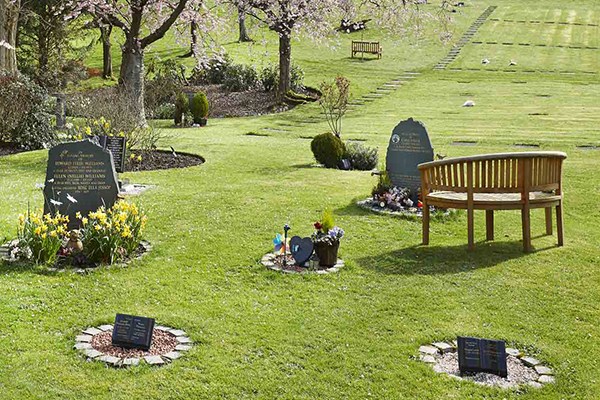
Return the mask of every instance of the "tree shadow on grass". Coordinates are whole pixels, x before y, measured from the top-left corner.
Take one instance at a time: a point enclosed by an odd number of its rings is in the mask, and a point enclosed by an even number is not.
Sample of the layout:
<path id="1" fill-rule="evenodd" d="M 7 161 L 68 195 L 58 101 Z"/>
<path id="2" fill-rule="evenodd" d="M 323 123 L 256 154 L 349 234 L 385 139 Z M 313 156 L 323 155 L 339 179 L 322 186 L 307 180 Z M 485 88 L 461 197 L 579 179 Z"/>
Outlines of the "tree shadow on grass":
<path id="1" fill-rule="evenodd" d="M 412 246 L 373 256 L 368 256 L 358 259 L 357 263 L 365 268 L 384 274 L 413 275 L 441 275 L 472 271 L 477 269 L 488 268 L 512 259 L 517 259 L 527 255 L 523 251 L 521 242 L 478 242 L 474 251 L 468 252 L 467 245 L 451 246 Z"/>

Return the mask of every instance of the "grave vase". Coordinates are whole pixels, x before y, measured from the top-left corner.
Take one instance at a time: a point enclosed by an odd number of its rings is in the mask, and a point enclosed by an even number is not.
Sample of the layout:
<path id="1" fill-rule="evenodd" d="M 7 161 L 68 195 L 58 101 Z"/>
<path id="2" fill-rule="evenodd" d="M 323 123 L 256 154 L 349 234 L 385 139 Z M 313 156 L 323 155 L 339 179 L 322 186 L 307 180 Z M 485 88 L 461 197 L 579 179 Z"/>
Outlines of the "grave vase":
<path id="1" fill-rule="evenodd" d="M 319 259 L 319 265 L 322 267 L 333 267 L 337 263 L 337 259 L 339 246 L 339 240 L 331 244 L 324 242 L 315 242 L 314 244 L 315 252 Z"/>

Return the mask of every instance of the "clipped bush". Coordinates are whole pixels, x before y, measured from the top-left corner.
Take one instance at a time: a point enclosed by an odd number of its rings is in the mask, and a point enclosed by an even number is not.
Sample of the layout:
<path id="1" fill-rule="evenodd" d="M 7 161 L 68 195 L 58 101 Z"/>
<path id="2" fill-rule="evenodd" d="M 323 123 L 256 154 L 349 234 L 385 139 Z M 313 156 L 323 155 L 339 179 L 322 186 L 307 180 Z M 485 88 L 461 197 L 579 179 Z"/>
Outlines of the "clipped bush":
<path id="1" fill-rule="evenodd" d="M 360 143 L 352 141 L 345 141 L 345 148 L 346 150 L 344 158 L 349 160 L 353 169 L 360 170 L 372 170 L 378 165 L 378 149 L 374 147 L 369 147 L 365 146 Z"/>
<path id="2" fill-rule="evenodd" d="M 200 91 L 200 92 L 196 93 L 193 98 L 190 104 L 190 111 L 192 112 L 193 118 L 195 124 L 200 124 L 202 119 L 204 119 L 208 116 L 209 106 L 208 100 L 205 93 Z"/>
<path id="3" fill-rule="evenodd" d="M 326 133 L 315 136 L 311 143 L 311 149 L 316 160 L 327 168 L 337 168 L 345 153 L 345 147 L 343 142 L 337 137 L 331 133 Z"/>
<path id="4" fill-rule="evenodd" d="M 181 92 L 177 96 L 175 103 L 174 121 L 176 125 L 181 125 L 183 121 L 185 115 L 189 109 L 189 98 L 185 93 Z"/>
<path id="5" fill-rule="evenodd" d="M 259 83 L 259 77 L 257 71 L 252 66 L 248 65 L 235 64 L 230 66 L 225 72 L 223 84 L 224 88 L 230 91 L 239 92 L 255 89 Z"/>

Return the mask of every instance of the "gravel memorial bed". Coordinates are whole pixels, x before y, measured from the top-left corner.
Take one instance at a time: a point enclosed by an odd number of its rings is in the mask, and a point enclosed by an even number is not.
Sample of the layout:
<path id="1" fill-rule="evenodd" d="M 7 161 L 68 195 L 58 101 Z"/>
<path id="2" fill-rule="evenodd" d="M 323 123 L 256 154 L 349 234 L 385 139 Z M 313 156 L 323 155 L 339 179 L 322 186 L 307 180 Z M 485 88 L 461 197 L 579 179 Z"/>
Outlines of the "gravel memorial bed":
<path id="1" fill-rule="evenodd" d="M 113 367 L 122 367 L 138 365 L 143 362 L 149 365 L 164 365 L 181 357 L 183 353 L 192 349 L 193 342 L 184 331 L 164 326 L 154 326 L 152 342 L 148 351 L 137 349 L 130 349 L 112 345 L 113 325 L 103 325 L 98 327 L 91 327 L 84 330 L 75 339 L 74 349 L 82 353 L 88 361 L 99 361 Z"/>
<path id="2" fill-rule="evenodd" d="M 459 368 L 459 364 L 456 343 L 442 342 L 437 342 L 430 345 L 424 345 L 419 348 L 420 356 L 420 360 L 424 362 L 432 365 L 434 371 L 438 373 L 444 373 L 456 379 L 471 381 L 478 384 L 497 387 L 505 389 L 515 388 L 522 385 L 526 385 L 537 388 L 541 388 L 545 384 L 553 383 L 555 380 L 553 370 L 534 358 L 526 356 L 523 352 L 513 348 L 506 348 L 507 358 L 507 370 L 508 374 L 506 378 L 493 374 L 480 372 L 480 373 L 467 374 L 461 375 Z"/>
<path id="3" fill-rule="evenodd" d="M 338 259 L 336 264 L 331 267 L 322 267 L 318 265 L 318 259 L 313 254 L 313 258 L 307 262 L 302 266 L 297 264 L 292 256 L 288 254 L 286 257 L 286 265 L 283 264 L 283 255 L 281 254 L 268 253 L 261 259 L 261 263 L 266 267 L 272 270 L 286 273 L 299 274 L 313 273 L 318 274 L 326 274 L 335 273 L 345 266 L 344 260 Z"/>

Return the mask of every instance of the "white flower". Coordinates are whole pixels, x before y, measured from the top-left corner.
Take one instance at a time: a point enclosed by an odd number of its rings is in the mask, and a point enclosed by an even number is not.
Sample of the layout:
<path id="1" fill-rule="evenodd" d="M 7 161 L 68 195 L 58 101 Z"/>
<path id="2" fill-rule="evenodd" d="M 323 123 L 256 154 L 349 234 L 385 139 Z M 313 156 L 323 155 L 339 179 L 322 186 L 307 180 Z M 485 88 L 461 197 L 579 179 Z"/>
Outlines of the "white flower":
<path id="1" fill-rule="evenodd" d="M 62 202 L 52 199 L 50 199 L 51 204 L 56 205 L 54 206 L 59 206 L 63 204 Z"/>
<path id="2" fill-rule="evenodd" d="M 42 189 L 46 186 L 42 183 L 36 183 L 35 186 L 35 188 L 40 189 Z"/>
<path id="3" fill-rule="evenodd" d="M 77 201 L 74 197 L 67 193 L 66 197 L 67 197 L 68 200 L 72 203 L 77 203 Z"/>
<path id="4" fill-rule="evenodd" d="M 66 123 L 65 126 L 67 129 L 71 129 L 73 128 L 73 124 L 69 122 L 70 123 Z"/>

